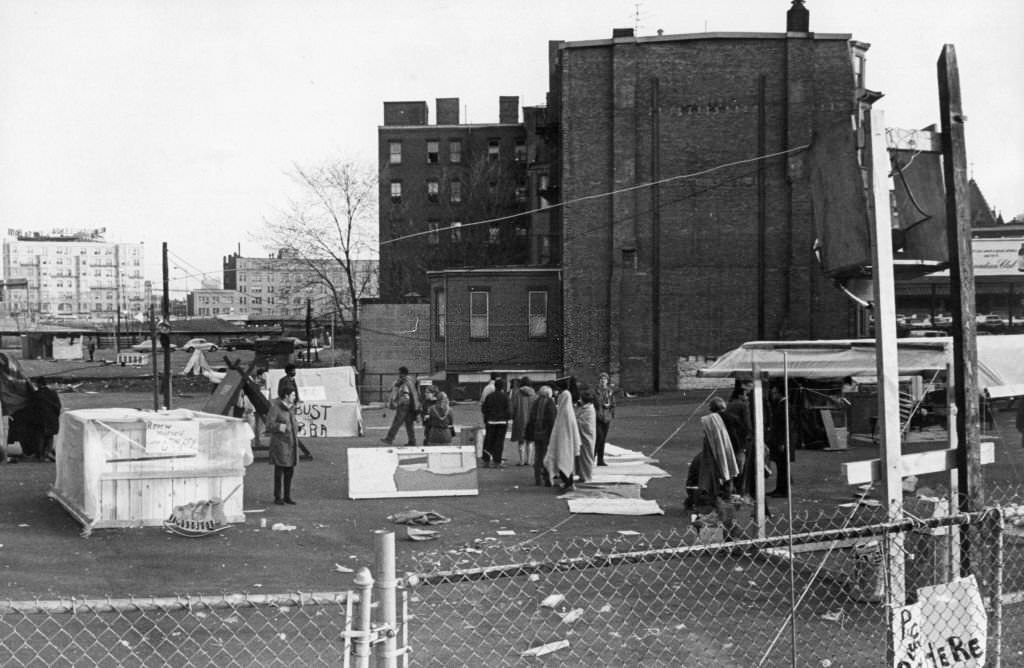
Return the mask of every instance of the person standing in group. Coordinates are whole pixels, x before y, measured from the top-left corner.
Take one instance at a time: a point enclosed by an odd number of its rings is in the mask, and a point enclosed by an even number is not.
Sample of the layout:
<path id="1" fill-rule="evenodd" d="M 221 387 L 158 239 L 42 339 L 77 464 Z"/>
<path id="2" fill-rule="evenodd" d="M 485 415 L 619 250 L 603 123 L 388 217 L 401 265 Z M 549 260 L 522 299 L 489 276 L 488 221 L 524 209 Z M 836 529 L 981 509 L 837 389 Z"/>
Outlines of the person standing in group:
<path id="1" fill-rule="evenodd" d="M 751 497 L 754 493 L 748 483 L 753 480 L 752 469 L 748 470 L 746 463 L 748 458 L 752 459 L 753 427 L 752 416 L 749 400 L 749 394 L 752 390 L 753 385 L 752 381 L 737 379 L 728 403 L 721 416 L 729 433 L 739 473 L 735 481 L 735 492 L 741 495 L 748 492 Z"/>
<path id="2" fill-rule="evenodd" d="M 296 366 L 293 364 L 289 364 L 284 367 L 285 375 L 279 379 L 278 386 L 278 396 L 280 396 L 282 391 L 294 391 L 295 395 L 295 399 L 293 405 L 293 411 L 298 407 L 301 401 L 296 375 Z M 313 457 L 311 453 L 300 438 L 296 436 L 298 447 L 302 454 L 302 459 L 312 459 Z"/>
<path id="3" fill-rule="evenodd" d="M 784 387 L 779 384 L 773 384 L 769 391 L 769 398 L 768 415 L 769 425 L 767 443 L 770 456 L 776 465 L 776 488 L 768 495 L 777 498 L 785 498 L 789 496 L 789 468 L 794 455 L 791 448 L 787 448 L 787 424 L 789 420 L 788 407 Z"/>
<path id="4" fill-rule="evenodd" d="M 485 429 L 482 459 L 485 467 L 503 468 L 503 449 L 509 421 L 512 417 L 509 397 L 505 390 L 505 381 L 500 378 L 495 380 L 495 390 L 488 394 L 484 400 L 481 408 Z"/>
<path id="5" fill-rule="evenodd" d="M 294 505 L 291 495 L 291 487 L 294 470 L 298 460 L 298 441 L 293 409 L 297 401 L 296 391 L 283 387 L 278 391 L 278 396 L 272 403 L 272 407 L 267 419 L 267 432 L 270 437 L 269 460 L 274 467 L 274 503 L 278 505 L 289 504 Z"/>
<path id="6" fill-rule="evenodd" d="M 576 411 L 576 415 L 580 438 L 580 446 L 576 469 L 580 482 L 586 483 L 592 480 L 595 461 L 595 445 L 597 430 L 597 421 L 595 405 L 595 392 L 589 388 L 582 388 L 580 394 L 580 404 Z"/>
<path id="7" fill-rule="evenodd" d="M 427 411 L 424 420 L 424 444 L 429 445 L 448 444 L 452 443 L 454 428 L 453 416 L 450 406 L 449 398 L 445 392 L 436 393 L 436 399 Z"/>
<path id="8" fill-rule="evenodd" d="M 55 461 L 54 437 L 59 431 L 62 406 L 59 396 L 48 384 L 45 377 L 40 376 L 35 380 L 36 388 L 29 400 L 29 404 L 34 415 L 35 426 L 38 431 L 37 442 L 39 448 L 36 454 L 37 459 L 44 459 L 48 461 Z"/>
<path id="9" fill-rule="evenodd" d="M 531 380 L 527 377 L 523 377 L 511 400 L 512 415 L 511 440 L 516 442 L 518 447 L 519 466 L 532 465 L 534 456 L 534 446 L 533 439 L 529 438 L 526 433 L 532 407 L 536 400 L 537 393 L 531 386 Z"/>
<path id="10" fill-rule="evenodd" d="M 537 392 L 537 397 L 533 404 L 529 421 L 526 430 L 526 438 L 534 443 L 533 464 L 535 482 L 537 486 L 551 486 L 551 478 L 545 466 L 545 460 L 551 433 L 556 417 L 556 407 L 553 397 L 553 391 L 549 385 L 542 385 Z"/>
<path id="11" fill-rule="evenodd" d="M 561 481 L 560 490 L 566 491 L 574 488 L 573 476 L 575 471 L 575 460 L 580 451 L 580 435 L 572 400 L 571 392 L 567 389 L 559 392 L 557 399 L 557 407 L 555 420 L 552 428 L 544 463 L 552 479 L 556 477 Z"/>
<path id="12" fill-rule="evenodd" d="M 610 377 L 608 373 L 602 372 L 599 376 L 599 380 L 595 398 L 596 420 L 596 432 L 594 446 L 594 451 L 597 466 L 606 466 L 605 457 L 605 448 L 607 435 L 615 412 L 614 390 L 610 384 Z"/>
<path id="13" fill-rule="evenodd" d="M 416 446 L 416 441 L 414 425 L 419 409 L 419 402 L 414 382 L 409 376 L 408 367 L 402 366 L 398 369 L 399 377 L 393 384 L 388 402 L 388 407 L 395 411 L 391 425 L 382 442 L 391 446 L 401 426 L 405 427 L 407 438 L 406 446 Z"/>
<path id="14" fill-rule="evenodd" d="M 251 413 L 251 420 L 250 425 L 254 431 L 253 448 L 256 449 L 261 447 L 261 443 L 260 434 L 262 433 L 265 420 L 265 415 L 260 413 L 256 406 L 249 402 L 253 409 Z M 268 394 L 268 381 L 266 376 L 267 372 L 266 368 L 260 367 L 255 370 L 252 380 L 259 392 L 265 396 Z"/>
<path id="15" fill-rule="evenodd" d="M 701 418 L 703 437 L 698 486 L 710 499 L 720 498 L 727 499 L 731 497 L 733 489 L 732 483 L 739 473 L 732 442 L 722 414 L 727 407 L 723 398 L 715 396 L 709 401 L 709 413 Z"/>

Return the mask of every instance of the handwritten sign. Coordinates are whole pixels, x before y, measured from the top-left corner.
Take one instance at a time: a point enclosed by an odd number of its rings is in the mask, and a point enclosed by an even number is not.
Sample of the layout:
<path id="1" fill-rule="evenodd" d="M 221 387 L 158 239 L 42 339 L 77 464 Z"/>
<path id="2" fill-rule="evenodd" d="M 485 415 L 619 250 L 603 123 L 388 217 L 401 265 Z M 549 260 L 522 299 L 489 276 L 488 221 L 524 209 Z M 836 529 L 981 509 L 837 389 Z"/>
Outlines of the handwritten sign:
<path id="1" fill-rule="evenodd" d="M 198 447 L 199 423 L 194 421 L 146 419 L 145 451 L 149 455 L 159 455 L 185 453 L 197 453 Z"/>
<path id="2" fill-rule="evenodd" d="M 894 655 L 893 668 L 979 668 L 985 665 L 987 628 L 987 616 L 975 579 L 973 575 L 949 583 L 920 588 L 918 603 L 894 609 L 892 627 Z"/>
<path id="3" fill-rule="evenodd" d="M 295 418 L 298 435 L 302 438 L 348 437 L 361 435 L 362 431 L 360 405 L 353 403 L 344 403 L 340 404 L 309 402 L 304 400 L 295 408 Z"/>

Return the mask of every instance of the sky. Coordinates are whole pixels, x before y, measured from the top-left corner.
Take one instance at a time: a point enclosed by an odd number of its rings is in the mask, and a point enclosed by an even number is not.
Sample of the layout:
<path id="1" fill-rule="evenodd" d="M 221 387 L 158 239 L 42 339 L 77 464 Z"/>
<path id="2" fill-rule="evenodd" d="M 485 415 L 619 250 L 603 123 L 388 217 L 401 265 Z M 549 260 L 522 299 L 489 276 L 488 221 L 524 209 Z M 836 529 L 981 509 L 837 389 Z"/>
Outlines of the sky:
<path id="1" fill-rule="evenodd" d="M 545 103 L 548 40 L 578 41 L 609 38 L 614 27 L 634 27 L 639 35 L 727 32 L 783 32 L 789 0 L 523 0 L 513 3 L 484 0 L 133 0 L 0 0 L 0 229 L 106 228 L 107 241 L 145 243 L 146 279 L 161 280 L 161 243 L 168 243 L 172 290 L 179 293 L 199 287 L 202 276 L 220 280 L 222 257 L 238 251 L 249 257 L 271 253 L 258 242 L 260 232 L 298 193 L 289 174 L 293 166 L 350 160 L 375 166 L 384 100 L 427 100 L 433 121 L 435 97 L 459 97 L 463 122 L 497 122 L 499 95 L 517 95 L 522 106 Z M 1024 211 L 1024 80 L 1024 3 L 1017 0 L 807 0 L 811 31 L 848 34 L 868 44 L 867 86 L 886 95 L 879 104 L 888 127 L 919 128 L 939 121 L 935 67 L 942 45 L 955 44 L 960 71 L 968 162 L 989 203 L 1008 219 Z"/>

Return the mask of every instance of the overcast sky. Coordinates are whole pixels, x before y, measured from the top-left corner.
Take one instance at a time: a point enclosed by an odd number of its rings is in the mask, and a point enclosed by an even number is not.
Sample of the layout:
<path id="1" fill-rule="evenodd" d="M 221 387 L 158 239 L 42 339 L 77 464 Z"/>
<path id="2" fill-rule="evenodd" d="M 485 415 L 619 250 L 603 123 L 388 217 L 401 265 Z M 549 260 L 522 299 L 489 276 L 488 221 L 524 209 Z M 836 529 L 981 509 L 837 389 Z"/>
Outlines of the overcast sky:
<path id="1" fill-rule="evenodd" d="M 291 187 L 287 174 L 293 162 L 308 165 L 339 159 L 376 162 L 376 134 L 385 100 L 428 100 L 433 121 L 435 97 L 460 97 L 464 122 L 497 122 L 499 95 L 519 95 L 521 106 L 545 103 L 548 40 L 605 39 L 615 27 L 638 27 L 641 35 L 712 31 L 783 32 L 789 0 L 608 0 L 491 2 L 487 0 L 215 0 L 0 0 L 0 229 L 107 228 L 107 240 L 146 243 L 146 278 L 160 280 L 160 242 L 168 242 L 172 258 L 172 288 L 179 293 L 199 286 L 198 272 L 219 278 L 221 257 L 240 248 L 247 257 L 266 254 L 251 236 L 286 203 Z M 868 87 L 886 94 L 880 104 L 889 127 L 915 128 L 938 122 L 935 63 L 944 42 L 956 45 L 964 100 L 968 161 L 989 203 L 1009 218 L 1024 211 L 1024 53 L 1024 3 L 1017 0 L 807 0 L 812 31 L 848 34 L 868 44 Z"/>

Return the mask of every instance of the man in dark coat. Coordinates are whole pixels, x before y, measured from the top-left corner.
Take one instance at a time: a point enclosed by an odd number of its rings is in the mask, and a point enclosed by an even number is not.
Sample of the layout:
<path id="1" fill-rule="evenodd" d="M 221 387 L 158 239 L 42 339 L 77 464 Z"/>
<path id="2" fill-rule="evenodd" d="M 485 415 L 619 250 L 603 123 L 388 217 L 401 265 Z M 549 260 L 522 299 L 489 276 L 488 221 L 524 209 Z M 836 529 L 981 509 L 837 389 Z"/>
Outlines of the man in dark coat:
<path id="1" fill-rule="evenodd" d="M 388 407 L 395 411 L 391 426 L 381 442 L 391 445 L 401 427 L 404 426 L 407 436 L 407 446 L 416 446 L 416 441 L 414 425 L 420 409 L 420 403 L 414 381 L 410 378 L 408 369 L 403 365 L 399 370 L 399 378 L 394 382 L 388 402 Z"/>
<path id="2" fill-rule="evenodd" d="M 502 462 L 504 443 L 509 421 L 512 417 L 511 407 L 504 380 L 500 378 L 495 381 L 495 390 L 485 398 L 481 408 L 485 425 L 485 434 L 483 446 L 482 460 L 485 467 L 503 468 Z"/>
<path id="3" fill-rule="evenodd" d="M 552 389 L 549 385 L 542 385 L 538 391 L 538 396 L 532 407 L 529 421 L 526 430 L 527 439 L 533 441 L 535 450 L 533 463 L 535 480 L 536 485 L 552 486 L 550 475 L 545 467 L 544 463 L 552 428 L 554 424 L 557 412 Z"/>

